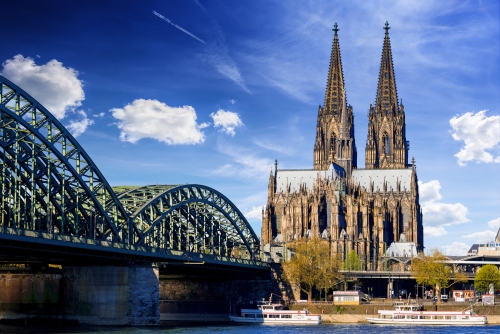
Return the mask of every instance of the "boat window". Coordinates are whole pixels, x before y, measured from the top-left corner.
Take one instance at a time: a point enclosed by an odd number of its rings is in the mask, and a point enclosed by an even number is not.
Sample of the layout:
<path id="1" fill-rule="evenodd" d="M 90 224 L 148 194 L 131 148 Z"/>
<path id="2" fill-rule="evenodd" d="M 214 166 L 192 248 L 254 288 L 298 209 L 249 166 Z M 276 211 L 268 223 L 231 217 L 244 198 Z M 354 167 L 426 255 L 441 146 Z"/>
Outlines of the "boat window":
<path id="1" fill-rule="evenodd" d="M 263 318 L 267 318 L 267 314 L 265 314 L 264 313 Z"/>
<path id="2" fill-rule="evenodd" d="M 447 320 L 451 320 L 452 318 L 452 316 L 445 316 L 446 321 Z"/>
<path id="3" fill-rule="evenodd" d="M 255 315 L 253 314 L 245 314 L 245 317 L 248 318 L 255 318 Z"/>
<path id="4" fill-rule="evenodd" d="M 291 315 L 289 314 L 283 314 L 282 313 L 281 318 L 291 318 Z"/>
<path id="5" fill-rule="evenodd" d="M 440 320 L 444 319 L 444 316 L 436 315 L 434 318 L 438 320 Z"/>
<path id="6" fill-rule="evenodd" d="M 269 314 L 269 318 L 278 318 L 281 316 L 278 314 Z"/>
<path id="7" fill-rule="evenodd" d="M 256 318 L 263 318 L 263 315 L 261 314 L 256 314 Z"/>

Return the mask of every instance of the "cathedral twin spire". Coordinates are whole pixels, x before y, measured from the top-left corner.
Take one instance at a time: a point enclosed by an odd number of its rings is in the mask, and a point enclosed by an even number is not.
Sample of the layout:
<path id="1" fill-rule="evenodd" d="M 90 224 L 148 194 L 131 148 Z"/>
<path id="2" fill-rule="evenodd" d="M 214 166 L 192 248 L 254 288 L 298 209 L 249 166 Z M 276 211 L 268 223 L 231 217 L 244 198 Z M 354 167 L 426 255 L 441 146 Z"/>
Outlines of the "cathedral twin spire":
<path id="1" fill-rule="evenodd" d="M 327 169 L 332 162 L 335 162 L 343 167 L 347 173 L 350 173 L 351 169 L 356 166 L 356 150 L 354 138 L 354 128 L 352 107 L 347 105 L 340 49 L 338 35 L 338 26 L 336 22 L 333 28 L 334 36 L 330 61 L 330 65 L 325 96 L 324 107 L 319 106 L 316 139 L 314 151 L 314 169 Z"/>
<path id="2" fill-rule="evenodd" d="M 408 165 L 408 153 L 409 145 L 406 140 L 405 131 L 405 118 L 403 105 L 398 103 L 398 99 L 389 33 L 390 28 L 387 21 L 384 28 L 385 34 L 379 76 L 375 105 L 370 105 L 368 131 L 368 135 L 365 154 L 365 163 L 367 169 L 380 168 L 406 168 Z"/>
<path id="3" fill-rule="evenodd" d="M 386 21 L 385 28 L 385 34 L 376 99 L 375 105 L 370 105 L 368 132 L 365 163 L 367 169 L 380 168 L 407 168 L 408 145 L 405 135 L 405 127 L 404 108 L 398 101 L 389 34 L 389 25 Z M 319 106 L 314 153 L 314 169 L 326 169 L 333 162 L 343 167 L 347 174 L 351 174 L 352 169 L 357 167 L 357 155 L 354 134 L 354 119 L 352 107 L 347 105 L 338 34 L 338 26 L 336 22 L 333 28 L 334 36 L 327 84 L 325 96 L 324 107 Z"/>

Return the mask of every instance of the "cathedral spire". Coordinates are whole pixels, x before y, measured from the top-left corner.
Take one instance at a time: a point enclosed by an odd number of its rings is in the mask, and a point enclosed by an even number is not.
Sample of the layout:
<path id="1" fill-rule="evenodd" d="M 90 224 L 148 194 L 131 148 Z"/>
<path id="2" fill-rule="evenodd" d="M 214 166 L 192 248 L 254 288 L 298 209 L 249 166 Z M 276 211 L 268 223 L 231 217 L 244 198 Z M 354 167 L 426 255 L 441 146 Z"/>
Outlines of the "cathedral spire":
<path id="1" fill-rule="evenodd" d="M 330 62 L 330 65 L 325 96 L 324 107 L 325 114 L 332 115 L 340 122 L 340 114 L 341 103 L 344 98 L 344 81 L 338 34 L 339 29 L 336 22 L 333 29 L 334 33 Z"/>
<path id="2" fill-rule="evenodd" d="M 387 20 L 384 27 L 385 33 L 381 63 L 380 67 L 378 84 L 375 107 L 385 114 L 397 114 L 399 111 L 395 77 L 389 33 L 390 28 Z"/>
<path id="3" fill-rule="evenodd" d="M 333 29 L 334 35 L 326 89 L 324 106 L 319 108 L 314 151 L 314 169 L 325 170 L 333 163 L 341 164 L 345 169 L 349 175 L 351 167 L 357 168 L 357 156 L 354 135 L 354 118 L 352 106 L 347 105 L 346 99 L 346 95 L 340 51 L 338 33 L 339 29 L 336 22 Z"/>
<path id="4" fill-rule="evenodd" d="M 408 165 L 408 154 L 409 144 L 406 140 L 405 131 L 405 121 L 404 106 L 398 104 L 398 100 L 389 32 L 389 23 L 386 21 L 384 28 L 385 32 L 376 98 L 375 103 L 370 105 L 368 131 L 365 160 L 367 169 L 378 168 L 406 168 Z"/>

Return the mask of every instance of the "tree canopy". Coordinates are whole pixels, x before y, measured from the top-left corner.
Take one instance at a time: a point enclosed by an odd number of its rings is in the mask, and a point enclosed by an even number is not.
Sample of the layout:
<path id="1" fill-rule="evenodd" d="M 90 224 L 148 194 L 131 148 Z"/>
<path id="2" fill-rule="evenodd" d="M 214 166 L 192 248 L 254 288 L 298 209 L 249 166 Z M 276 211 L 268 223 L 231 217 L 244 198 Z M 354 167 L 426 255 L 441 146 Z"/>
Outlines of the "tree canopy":
<path id="1" fill-rule="evenodd" d="M 289 248 L 295 252 L 290 260 L 282 263 L 284 278 L 292 285 L 297 284 L 303 292 L 307 294 L 309 303 L 311 301 L 313 288 L 326 290 L 336 285 L 341 278 L 341 274 L 339 273 L 340 261 L 330 255 L 329 245 L 320 239 L 312 239 L 310 240 L 300 241 L 289 245 Z"/>
<path id="2" fill-rule="evenodd" d="M 348 254 L 346 259 L 342 267 L 345 270 L 362 270 L 362 264 L 360 259 L 359 256 L 355 250 L 351 250 Z"/>
<path id="3" fill-rule="evenodd" d="M 498 268 L 495 265 L 489 264 L 485 265 L 479 269 L 474 280 L 474 286 L 475 290 L 482 292 L 488 292 L 491 283 L 493 285 L 493 289 L 496 290 L 500 288 L 500 273 Z"/>
<path id="4" fill-rule="evenodd" d="M 438 249 L 433 249 L 427 256 L 423 252 L 417 257 L 413 259 L 411 269 L 416 278 L 417 283 L 432 287 L 438 297 L 438 303 L 441 303 L 441 288 L 448 288 L 455 283 L 462 282 L 467 282 L 467 277 L 462 273 L 452 271 L 452 266 L 446 263 L 447 258 Z"/>

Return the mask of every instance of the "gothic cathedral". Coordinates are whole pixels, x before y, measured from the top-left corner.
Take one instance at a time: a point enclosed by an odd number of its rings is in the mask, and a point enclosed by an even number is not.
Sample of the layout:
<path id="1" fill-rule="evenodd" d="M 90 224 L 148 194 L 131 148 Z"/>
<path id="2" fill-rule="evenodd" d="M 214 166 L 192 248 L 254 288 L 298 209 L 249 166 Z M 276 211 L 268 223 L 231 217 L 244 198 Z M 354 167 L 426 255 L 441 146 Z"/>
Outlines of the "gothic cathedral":
<path id="1" fill-rule="evenodd" d="M 408 164 L 409 143 L 406 139 L 404 106 L 398 101 L 389 34 L 390 25 L 386 25 L 375 105 L 370 105 L 368 130 L 365 153 L 365 169 L 357 167 L 357 153 L 354 134 L 354 118 L 352 106 L 347 104 L 338 34 L 338 25 L 333 26 L 334 35 L 324 105 L 318 109 L 313 169 L 278 169 L 277 161 L 269 179 L 267 204 L 262 213 L 262 244 L 279 244 L 304 238 L 321 238 L 329 242 L 334 255 L 344 256 L 353 249 L 360 257 L 364 270 L 376 270 L 381 268 L 382 258 L 387 248 L 394 242 L 412 243 L 419 252 L 424 249 L 422 215 L 420 207 L 415 160 Z"/>

